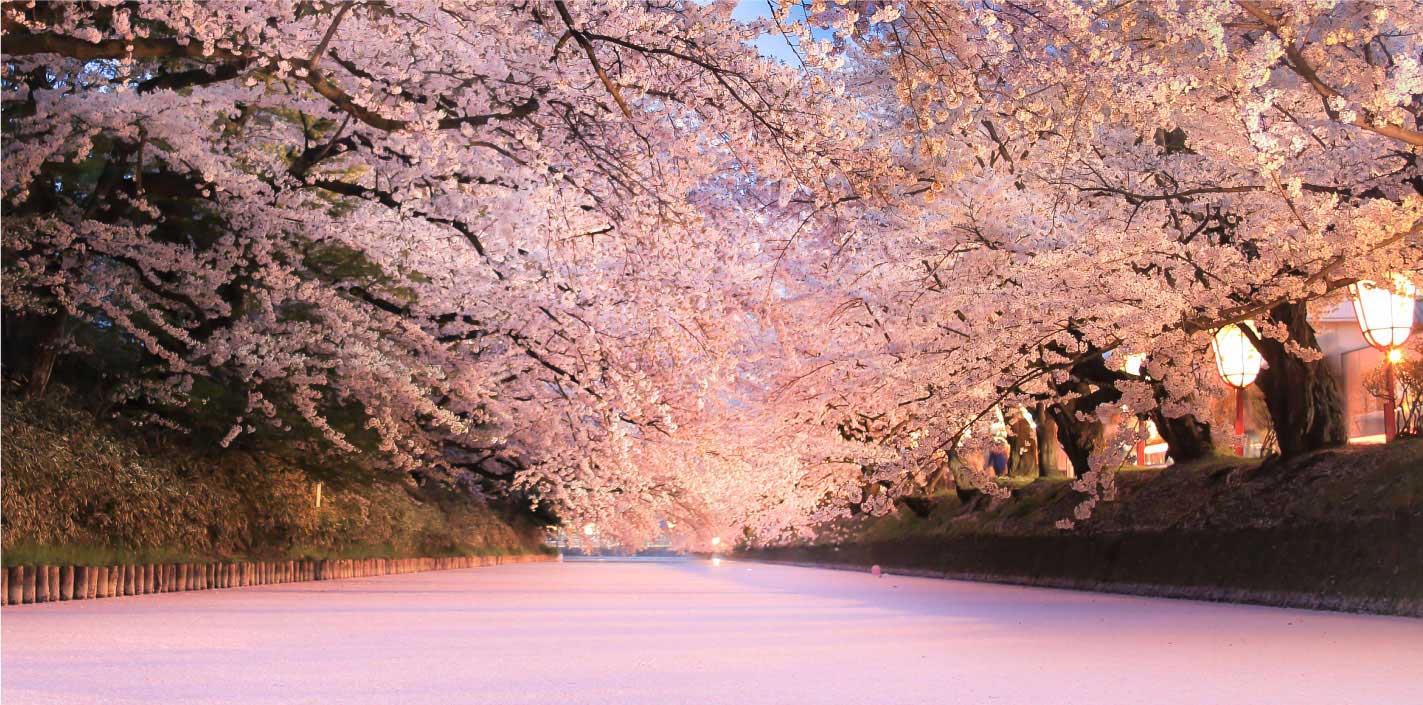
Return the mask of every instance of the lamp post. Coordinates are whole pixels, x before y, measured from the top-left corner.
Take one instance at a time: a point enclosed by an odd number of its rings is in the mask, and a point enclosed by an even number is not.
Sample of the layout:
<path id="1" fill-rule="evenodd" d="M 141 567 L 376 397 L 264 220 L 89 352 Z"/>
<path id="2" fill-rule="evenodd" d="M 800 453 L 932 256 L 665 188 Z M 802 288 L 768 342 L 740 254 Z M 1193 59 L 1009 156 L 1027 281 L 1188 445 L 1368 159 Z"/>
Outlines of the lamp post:
<path id="1" fill-rule="evenodd" d="M 1411 334 L 1414 318 L 1416 287 L 1400 276 L 1394 275 L 1392 285 L 1381 287 L 1370 281 L 1361 281 L 1349 286 L 1349 294 L 1363 337 L 1369 345 L 1383 352 L 1385 361 L 1385 440 L 1391 440 L 1397 433 L 1393 367 L 1399 358 L 1397 349 Z"/>
<path id="2" fill-rule="evenodd" d="M 1243 331 L 1243 327 L 1249 327 L 1252 332 L 1256 330 L 1252 321 L 1248 320 L 1226 326 L 1218 330 L 1211 340 L 1218 372 L 1224 382 L 1235 390 L 1235 410 L 1234 431 L 1237 436 L 1244 436 L 1244 401 L 1243 390 L 1255 381 L 1262 366 L 1262 358 Z M 1243 443 L 1236 447 L 1237 455 L 1244 456 L 1245 450 Z"/>

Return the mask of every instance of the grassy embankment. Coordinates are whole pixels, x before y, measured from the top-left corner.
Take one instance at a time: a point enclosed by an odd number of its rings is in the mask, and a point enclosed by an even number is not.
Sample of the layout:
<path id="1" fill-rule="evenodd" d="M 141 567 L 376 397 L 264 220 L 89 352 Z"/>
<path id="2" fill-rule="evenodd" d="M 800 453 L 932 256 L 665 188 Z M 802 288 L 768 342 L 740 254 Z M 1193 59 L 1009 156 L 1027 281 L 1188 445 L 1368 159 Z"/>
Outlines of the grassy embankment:
<path id="1" fill-rule="evenodd" d="M 431 480 L 418 485 L 396 473 L 376 471 L 350 459 L 314 458 L 296 452 L 201 450 L 186 446 L 181 435 L 155 440 L 154 434 L 124 434 L 58 398 L 40 402 L 5 400 L 3 411 L 3 472 L 0 488 L 4 564 L 102 564 L 232 559 L 272 560 L 512 554 L 542 552 L 540 530 L 527 518 L 491 508 L 468 494 Z M 317 484 L 321 485 L 321 504 L 316 503 Z"/>
<path id="2" fill-rule="evenodd" d="M 747 554 L 762 559 L 854 566 L 882 565 L 889 570 L 1016 583 L 1307 607 L 1423 615 L 1423 440 L 1404 440 L 1383 446 L 1329 450 L 1285 462 L 1220 458 L 1169 469 L 1127 469 L 1118 476 L 1118 499 L 1098 505 L 1092 517 L 1069 530 L 1054 528 L 1058 519 L 1070 517 L 1080 497 L 1066 480 L 1013 481 L 1013 496 L 1002 500 L 946 494 L 901 504 L 889 517 L 858 517 L 825 528 L 820 535 L 834 538 L 812 544 L 776 547 Z"/>

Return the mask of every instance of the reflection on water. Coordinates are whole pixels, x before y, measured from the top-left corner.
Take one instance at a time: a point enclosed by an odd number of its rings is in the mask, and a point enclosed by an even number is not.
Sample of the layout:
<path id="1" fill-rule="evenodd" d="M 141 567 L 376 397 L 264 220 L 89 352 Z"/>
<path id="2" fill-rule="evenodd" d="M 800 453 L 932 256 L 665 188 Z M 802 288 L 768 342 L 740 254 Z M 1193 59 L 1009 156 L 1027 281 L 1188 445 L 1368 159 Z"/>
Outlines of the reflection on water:
<path id="1" fill-rule="evenodd" d="M 589 555 L 563 554 L 563 561 L 568 562 L 683 562 L 696 560 L 696 557 L 683 554 L 642 555 L 638 556 L 628 555 Z M 714 563 L 719 560 L 714 558 Z"/>

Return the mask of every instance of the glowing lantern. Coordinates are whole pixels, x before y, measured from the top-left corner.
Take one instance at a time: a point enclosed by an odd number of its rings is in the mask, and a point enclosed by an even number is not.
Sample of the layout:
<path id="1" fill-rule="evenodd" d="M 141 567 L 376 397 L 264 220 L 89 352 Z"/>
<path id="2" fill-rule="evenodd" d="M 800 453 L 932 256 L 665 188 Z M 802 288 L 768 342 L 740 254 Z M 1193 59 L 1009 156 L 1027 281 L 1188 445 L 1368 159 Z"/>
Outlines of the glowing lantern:
<path id="1" fill-rule="evenodd" d="M 1262 366 L 1262 358 L 1241 327 L 1247 327 L 1254 333 L 1258 332 L 1252 321 L 1247 320 L 1239 323 L 1227 326 L 1217 331 L 1212 341 L 1218 371 L 1222 379 L 1230 386 L 1238 390 L 1243 389 L 1254 382 Z"/>
<path id="2" fill-rule="evenodd" d="M 1369 281 L 1361 281 L 1349 287 L 1350 298 L 1363 336 L 1368 344 L 1385 353 L 1385 440 L 1392 439 L 1396 434 L 1396 417 L 1393 367 L 1401 358 L 1397 347 L 1406 341 L 1412 331 L 1415 313 L 1416 286 L 1400 276 L 1394 274 L 1392 286 L 1380 287 Z"/>
<path id="3" fill-rule="evenodd" d="M 1244 436 L 1244 399 L 1243 390 L 1255 381 L 1262 366 L 1262 358 L 1243 330 L 1247 326 L 1253 334 L 1258 332 L 1252 321 L 1247 320 L 1224 327 L 1215 334 L 1212 341 L 1218 372 L 1224 382 L 1235 389 L 1236 403 L 1234 431 L 1237 436 Z M 1237 446 L 1237 454 L 1244 456 L 1244 446 Z"/>
<path id="4" fill-rule="evenodd" d="M 1409 281 L 1395 276 L 1392 287 L 1378 287 L 1372 282 L 1359 282 L 1350 286 L 1349 290 L 1354 310 L 1364 338 L 1372 347 L 1385 351 L 1398 347 L 1410 336 L 1414 319 L 1416 289 Z"/>

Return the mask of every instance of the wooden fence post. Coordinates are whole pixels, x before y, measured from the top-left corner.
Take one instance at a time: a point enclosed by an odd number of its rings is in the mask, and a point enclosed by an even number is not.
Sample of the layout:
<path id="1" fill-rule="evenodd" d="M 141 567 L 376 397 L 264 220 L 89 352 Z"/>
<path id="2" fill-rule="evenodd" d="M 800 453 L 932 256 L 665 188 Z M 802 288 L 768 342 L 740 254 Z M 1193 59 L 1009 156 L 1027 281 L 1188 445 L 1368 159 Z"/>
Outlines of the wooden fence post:
<path id="1" fill-rule="evenodd" d="M 47 566 L 31 566 L 30 570 L 35 576 L 35 594 L 34 603 L 42 603 L 49 601 L 48 580 L 48 571 Z"/>
<path id="2" fill-rule="evenodd" d="M 73 583 L 71 599 L 76 600 L 80 600 L 89 599 L 88 590 L 89 574 L 92 568 L 88 566 L 76 565 L 72 567 L 72 579 Z"/>

